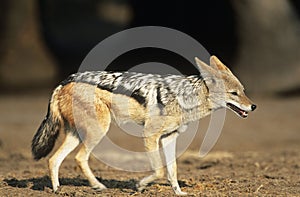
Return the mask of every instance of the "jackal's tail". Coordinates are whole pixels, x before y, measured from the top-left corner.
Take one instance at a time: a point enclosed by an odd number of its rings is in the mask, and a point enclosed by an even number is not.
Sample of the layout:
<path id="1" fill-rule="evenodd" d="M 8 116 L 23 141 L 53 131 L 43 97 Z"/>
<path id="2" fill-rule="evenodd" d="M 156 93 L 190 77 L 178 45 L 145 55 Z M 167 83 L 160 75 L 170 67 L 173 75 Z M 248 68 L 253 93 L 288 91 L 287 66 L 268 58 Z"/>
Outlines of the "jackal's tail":
<path id="1" fill-rule="evenodd" d="M 54 146 L 56 140 L 58 136 L 61 124 L 61 118 L 58 105 L 57 94 L 61 88 L 63 86 L 58 86 L 54 91 L 52 95 L 51 99 L 49 103 L 48 110 L 47 114 L 45 118 L 38 129 L 32 140 L 32 146 L 31 144 L 32 152 L 33 156 L 35 160 L 38 160 L 46 156 L 50 153 Z"/>

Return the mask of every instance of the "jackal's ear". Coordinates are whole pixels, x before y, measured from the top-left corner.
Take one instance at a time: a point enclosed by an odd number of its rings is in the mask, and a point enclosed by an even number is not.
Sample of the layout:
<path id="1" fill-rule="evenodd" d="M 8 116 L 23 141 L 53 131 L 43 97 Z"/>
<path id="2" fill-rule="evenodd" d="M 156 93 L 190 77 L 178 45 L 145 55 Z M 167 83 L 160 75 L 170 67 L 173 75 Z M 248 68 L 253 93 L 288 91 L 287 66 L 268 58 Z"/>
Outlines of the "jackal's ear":
<path id="1" fill-rule="evenodd" d="M 207 64 L 196 57 L 195 56 L 195 61 L 197 65 L 201 75 L 204 79 L 204 80 L 208 79 L 212 79 L 215 75 L 216 77 L 217 72 L 214 68 L 208 65 Z"/>
<path id="2" fill-rule="evenodd" d="M 221 72 L 223 71 L 231 73 L 231 72 L 228 67 L 227 67 L 215 56 L 213 54 L 210 58 L 210 66 L 211 66 L 217 70 L 221 71 Z"/>

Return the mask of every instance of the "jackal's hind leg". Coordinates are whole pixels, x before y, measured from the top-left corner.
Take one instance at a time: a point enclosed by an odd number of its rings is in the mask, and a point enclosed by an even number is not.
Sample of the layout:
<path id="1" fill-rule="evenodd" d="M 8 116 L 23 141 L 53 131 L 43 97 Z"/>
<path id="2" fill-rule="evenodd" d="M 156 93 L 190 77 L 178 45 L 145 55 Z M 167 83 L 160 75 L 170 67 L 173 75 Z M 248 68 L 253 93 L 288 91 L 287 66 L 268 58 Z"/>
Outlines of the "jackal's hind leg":
<path id="1" fill-rule="evenodd" d="M 93 173 L 89 166 L 88 161 L 90 154 L 93 148 L 92 146 L 87 147 L 83 144 L 76 156 L 75 158 L 84 175 L 86 176 L 89 182 L 93 189 L 100 190 L 106 189 L 106 186 L 99 182 Z"/>
<path id="2" fill-rule="evenodd" d="M 153 174 L 142 179 L 137 185 L 137 189 L 140 191 L 144 190 L 145 187 L 150 183 L 154 181 L 163 177 L 164 175 L 163 165 L 159 151 L 159 143 L 160 135 L 151 135 L 153 136 L 146 137 L 144 141 L 147 154 L 149 158 L 152 170 L 154 170 L 154 172 Z"/>
<path id="3" fill-rule="evenodd" d="M 97 106 L 96 105 L 97 115 L 98 115 L 97 120 L 89 120 L 88 124 L 86 124 L 84 136 L 82 140 L 82 146 L 79 151 L 75 157 L 76 160 L 83 173 L 87 178 L 90 184 L 93 188 L 97 190 L 102 190 L 107 188 L 103 185 L 103 184 L 99 182 L 95 176 L 90 168 L 88 163 L 89 157 L 92 151 L 95 147 L 101 140 L 106 134 L 109 128 L 111 120 L 109 109 L 101 101 L 97 101 L 99 102 Z"/>
<path id="4" fill-rule="evenodd" d="M 59 168 L 61 164 L 67 155 L 71 152 L 79 145 L 80 141 L 77 136 L 75 136 L 71 133 L 67 133 L 63 143 L 55 153 L 49 160 L 49 166 L 50 174 L 52 185 L 54 192 L 56 192 L 59 186 L 59 178 L 58 176 L 59 172 Z"/>

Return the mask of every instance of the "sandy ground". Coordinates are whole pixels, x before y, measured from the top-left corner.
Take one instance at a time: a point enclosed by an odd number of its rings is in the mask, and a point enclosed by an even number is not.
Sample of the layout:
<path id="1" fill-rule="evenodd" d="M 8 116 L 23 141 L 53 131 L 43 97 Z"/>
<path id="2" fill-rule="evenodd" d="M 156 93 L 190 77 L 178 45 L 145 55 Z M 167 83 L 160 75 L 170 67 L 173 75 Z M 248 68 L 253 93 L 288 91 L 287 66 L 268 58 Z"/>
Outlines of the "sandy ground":
<path id="1" fill-rule="evenodd" d="M 252 97 L 258 105 L 258 110 L 251 114 L 245 121 L 229 111 L 226 116 L 226 121 L 222 134 L 213 150 L 204 158 L 200 158 L 198 152 L 209 118 L 201 121 L 198 133 L 189 148 L 178 160 L 178 179 L 183 191 L 187 192 L 192 196 L 300 196 L 300 97 L 288 98 L 262 98 L 253 95 Z M 148 172 L 129 172 L 115 169 L 106 165 L 94 157 L 90 159 L 90 164 L 96 176 L 109 188 L 105 191 L 97 192 L 90 188 L 86 179 L 82 174 L 73 159 L 74 153 L 68 157 L 61 167 L 60 175 L 61 187 L 57 195 L 52 192 L 47 166 L 48 157 L 37 162 L 32 159 L 30 148 L 31 140 L 46 112 L 49 95 L 49 92 L 14 95 L 0 95 L 0 196 L 136 196 L 170 196 L 174 195 L 167 181 L 159 180 L 152 184 L 142 193 L 135 191 L 135 185 L 138 180 L 150 173 Z M 113 126 L 109 134 L 110 138 L 122 146 L 131 149 L 141 146 L 141 142 L 124 135 Z M 122 155 L 118 155 L 119 161 L 123 159 Z"/>

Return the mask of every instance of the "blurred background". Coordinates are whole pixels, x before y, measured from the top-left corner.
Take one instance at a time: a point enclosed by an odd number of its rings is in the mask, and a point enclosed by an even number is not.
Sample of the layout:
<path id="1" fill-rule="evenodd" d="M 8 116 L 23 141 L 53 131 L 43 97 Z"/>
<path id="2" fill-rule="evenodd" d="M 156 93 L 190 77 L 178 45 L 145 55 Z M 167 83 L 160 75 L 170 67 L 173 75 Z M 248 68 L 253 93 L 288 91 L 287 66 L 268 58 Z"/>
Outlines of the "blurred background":
<path id="1" fill-rule="evenodd" d="M 239 177 L 241 181 L 237 181 L 235 190 L 240 191 L 253 186 L 252 191 L 264 191 L 271 196 L 295 196 L 299 195 L 300 126 L 300 0 L 191 0 L 187 1 L 169 0 L 1 0 L 0 7 L 0 196 L 17 196 L 25 192 L 30 196 L 52 196 L 49 189 L 43 191 L 45 180 L 49 184 L 46 160 L 38 162 L 33 161 L 30 149 L 32 137 L 45 116 L 51 92 L 56 85 L 68 75 L 77 71 L 82 61 L 91 49 L 102 40 L 113 34 L 128 28 L 150 25 L 169 27 L 185 33 L 193 37 L 207 49 L 210 54 L 216 55 L 231 69 L 244 85 L 247 93 L 258 107 L 246 120 L 242 120 L 231 112 L 226 113 L 226 120 L 220 137 L 213 151 L 233 152 L 235 158 L 224 164 L 221 156 L 216 165 L 222 167 L 217 174 L 213 174 L 195 181 L 211 185 L 210 180 L 218 180 L 225 175 L 232 180 Z M 148 62 L 161 62 L 175 67 L 187 75 L 198 72 L 180 56 L 165 50 L 144 48 L 131 51 L 120 56 L 109 65 L 110 70 L 125 70 L 135 65 Z M 189 167 L 184 172 L 190 181 L 191 173 L 199 177 L 208 172 L 197 167 L 202 160 L 197 155 L 209 122 L 210 116 L 200 121 L 198 132 L 188 149 L 198 158 L 186 161 L 179 159 L 179 165 Z M 112 125 L 111 130 L 108 134 L 109 138 L 118 145 L 129 150 L 144 150 L 142 139 L 137 139 Z M 128 176 L 119 177 L 119 172 L 111 171 L 95 162 L 94 167 L 99 177 L 103 170 L 108 176 L 103 177 L 119 180 L 126 180 Z M 77 177 L 79 173 L 74 173 L 73 157 L 65 166 L 61 177 Z M 225 180 L 223 185 L 231 191 L 234 183 Z M 79 189 L 74 187 L 64 195 L 72 196 Z M 233 166 L 243 166 L 241 175 L 235 174 L 239 171 Z M 117 159 L 128 159 L 123 155 L 117 155 Z M 70 185 L 74 184 L 78 178 L 70 179 Z M 256 176 L 260 174 L 271 173 L 272 176 L 263 176 Z M 253 151 L 253 157 L 247 158 L 249 152 Z M 31 177 L 44 177 L 35 180 Z M 56 146 L 62 144 L 60 139 Z M 83 196 L 88 194 L 83 190 Z"/>
<path id="2" fill-rule="evenodd" d="M 76 72 L 83 59 L 92 48 L 102 40 L 115 33 L 128 28 L 148 25 L 163 26 L 173 28 L 188 34 L 200 42 L 210 53 L 218 56 L 231 68 L 242 81 L 249 92 L 257 93 L 263 95 L 299 95 L 300 85 L 300 2 L 296 0 L 228 0 L 192 1 L 166 0 L 162 1 L 154 0 L 149 1 L 131 0 L 31 0 L 27 1 L 9 0 L 2 0 L 0 7 L 0 83 L 1 93 L 9 92 L 30 91 L 35 89 L 52 88 L 61 80 L 71 73 Z M 123 70 L 141 62 L 159 61 L 173 65 L 184 64 L 180 57 L 165 51 L 150 48 L 134 51 L 119 58 L 111 68 L 117 70 Z M 187 74 L 195 72 L 192 68 L 183 66 Z"/>

